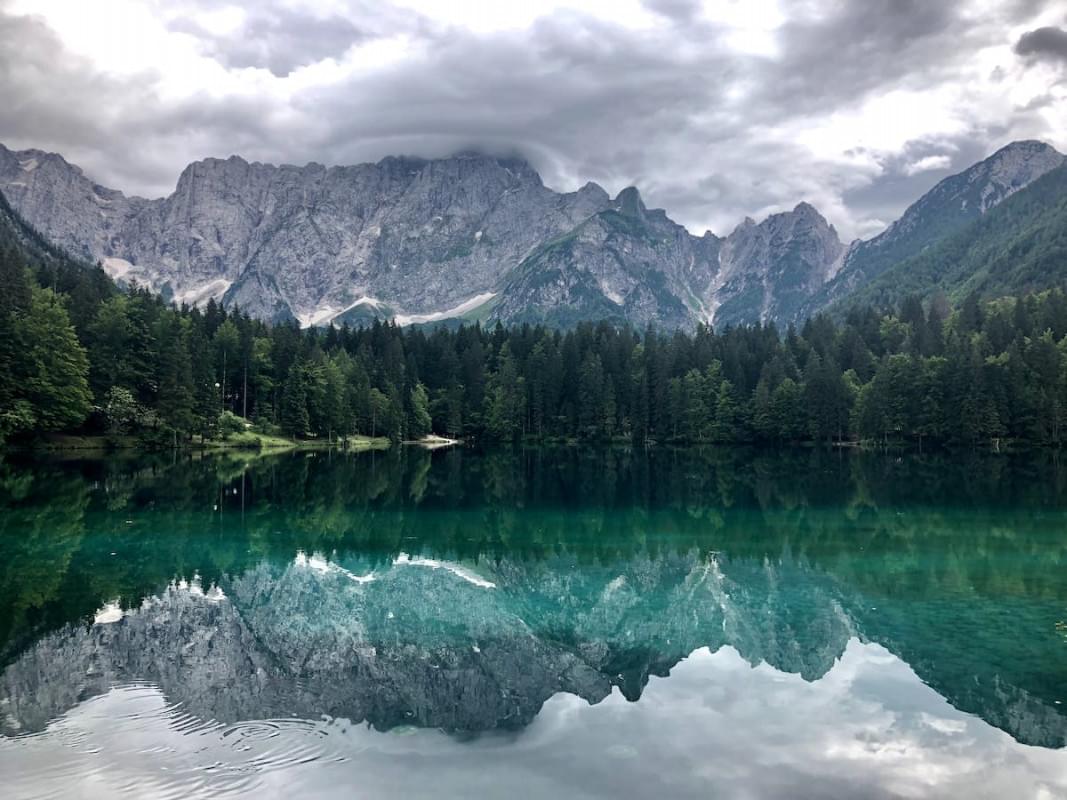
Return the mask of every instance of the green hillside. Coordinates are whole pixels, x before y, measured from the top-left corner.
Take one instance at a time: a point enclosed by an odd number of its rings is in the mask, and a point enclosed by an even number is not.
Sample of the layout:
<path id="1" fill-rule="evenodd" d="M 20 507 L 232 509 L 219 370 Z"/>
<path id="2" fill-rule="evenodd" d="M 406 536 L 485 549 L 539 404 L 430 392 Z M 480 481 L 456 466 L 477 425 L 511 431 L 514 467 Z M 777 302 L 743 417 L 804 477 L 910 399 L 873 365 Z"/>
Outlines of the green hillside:
<path id="1" fill-rule="evenodd" d="M 1066 165 L 1050 172 L 959 231 L 928 247 L 920 253 L 893 266 L 873 281 L 839 302 L 836 309 L 871 305 L 883 308 L 894 307 L 908 295 L 928 296 L 940 291 L 956 302 L 972 293 L 987 297 L 1022 294 L 1062 285 L 1067 281 L 1067 169 Z"/>

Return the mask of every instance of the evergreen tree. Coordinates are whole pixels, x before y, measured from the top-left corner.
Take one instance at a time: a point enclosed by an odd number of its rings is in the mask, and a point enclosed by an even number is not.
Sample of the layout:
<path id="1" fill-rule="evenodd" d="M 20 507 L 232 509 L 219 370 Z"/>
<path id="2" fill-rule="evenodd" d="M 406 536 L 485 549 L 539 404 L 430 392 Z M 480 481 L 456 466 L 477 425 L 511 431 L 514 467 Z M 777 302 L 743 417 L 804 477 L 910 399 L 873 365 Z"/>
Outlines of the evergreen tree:
<path id="1" fill-rule="evenodd" d="M 32 409 L 32 427 L 38 431 L 56 431 L 77 426 L 85 419 L 91 409 L 91 395 L 88 383 L 89 364 L 85 349 L 80 343 L 61 300 L 49 290 L 33 288 L 29 297 L 29 303 L 24 312 L 15 317 L 12 334 L 18 350 L 11 370 L 16 379 L 15 402 L 23 401 L 11 425 L 26 425 L 27 405 Z"/>
<path id="2" fill-rule="evenodd" d="M 159 345 L 159 397 L 157 405 L 160 416 L 173 433 L 173 444 L 177 444 L 177 435 L 191 432 L 194 422 L 194 401 L 192 363 L 187 343 L 188 321 L 173 315 L 167 315 L 160 319 L 156 336 Z"/>
<path id="3" fill-rule="evenodd" d="M 411 416 L 409 428 L 413 437 L 420 438 L 430 433 L 432 429 L 432 422 L 429 410 L 429 396 L 425 386 L 421 383 L 417 383 L 411 391 Z"/>
<path id="4" fill-rule="evenodd" d="M 283 387 L 280 408 L 280 424 L 283 432 L 293 438 L 303 437 L 308 433 L 310 426 L 307 399 L 307 386 L 304 366 L 295 362 L 290 368 Z"/>

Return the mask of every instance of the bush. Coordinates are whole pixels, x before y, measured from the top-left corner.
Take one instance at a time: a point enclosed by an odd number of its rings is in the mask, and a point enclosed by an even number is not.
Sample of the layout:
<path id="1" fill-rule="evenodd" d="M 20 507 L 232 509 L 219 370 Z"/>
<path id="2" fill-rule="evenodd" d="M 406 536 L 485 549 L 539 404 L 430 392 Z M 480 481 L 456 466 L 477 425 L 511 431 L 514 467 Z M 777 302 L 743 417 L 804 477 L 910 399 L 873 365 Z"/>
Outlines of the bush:
<path id="1" fill-rule="evenodd" d="M 219 415 L 218 426 L 219 434 L 223 438 L 246 431 L 251 426 L 245 419 L 229 411 L 224 411 Z"/>

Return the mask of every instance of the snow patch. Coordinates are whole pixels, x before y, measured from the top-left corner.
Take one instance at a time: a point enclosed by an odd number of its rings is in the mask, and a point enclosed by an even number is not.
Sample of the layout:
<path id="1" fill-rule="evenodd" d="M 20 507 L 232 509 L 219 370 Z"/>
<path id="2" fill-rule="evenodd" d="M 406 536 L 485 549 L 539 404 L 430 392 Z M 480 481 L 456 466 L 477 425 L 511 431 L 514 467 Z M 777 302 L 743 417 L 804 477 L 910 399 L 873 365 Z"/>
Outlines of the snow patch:
<path id="1" fill-rule="evenodd" d="M 483 231 L 479 230 L 474 235 L 474 239 L 477 243 L 478 242 L 482 239 L 483 233 Z"/>
<path id="2" fill-rule="evenodd" d="M 127 277 L 131 271 L 135 271 L 136 267 L 130 262 L 124 259 L 115 257 L 105 257 L 102 262 L 102 266 L 106 274 L 114 280 L 121 280 Z"/>
<path id="3" fill-rule="evenodd" d="M 106 604 L 96 612 L 93 623 L 97 625 L 110 624 L 120 621 L 124 616 L 124 612 L 117 601 L 113 601 Z"/>
<path id="4" fill-rule="evenodd" d="M 620 292 L 609 285 L 601 282 L 600 287 L 601 291 L 609 300 L 617 305 L 622 306 L 624 303 L 624 299 Z"/>
<path id="5" fill-rule="evenodd" d="M 841 271 L 853 246 L 849 245 L 841 247 L 841 251 L 837 257 L 827 265 L 827 270 L 823 277 L 823 283 L 831 281 Z"/>
<path id="6" fill-rule="evenodd" d="M 322 305 L 311 311 L 302 313 L 297 315 L 298 322 L 302 328 L 326 325 L 330 323 L 338 317 L 360 306 L 364 305 L 377 309 L 384 305 L 382 300 L 368 296 L 364 296 L 347 306 L 343 307 L 331 305 Z"/>
<path id="7" fill-rule="evenodd" d="M 405 553 L 400 553 L 393 562 L 394 566 L 402 566 L 406 565 L 427 567 L 433 569 L 443 569 L 472 584 L 481 588 L 496 588 L 496 584 L 483 578 L 459 564 L 427 558 L 413 558 Z"/>
<path id="8" fill-rule="evenodd" d="M 23 160 L 19 162 L 22 171 L 27 172 L 31 172 L 38 168 L 39 163 L 36 158 L 28 158 L 30 159 Z"/>
<path id="9" fill-rule="evenodd" d="M 328 562 L 325 557 L 318 553 L 308 556 L 300 550 L 294 558 L 294 565 L 307 568 L 324 575 L 336 573 L 360 585 L 376 581 L 377 575 L 373 572 L 363 575 L 357 575 L 341 566 Z"/>
<path id="10" fill-rule="evenodd" d="M 395 320 L 397 324 L 403 326 L 436 321 L 461 316 L 485 304 L 496 296 L 496 292 L 487 292 L 478 295 L 452 308 L 442 311 L 411 315 L 397 314 Z"/>
<path id="11" fill-rule="evenodd" d="M 211 299 L 219 300 L 232 285 L 232 281 L 223 278 L 219 278 L 179 293 L 175 293 L 173 297 L 175 303 L 179 305 L 183 303 L 192 306 L 204 305 Z"/>
<path id="12" fill-rule="evenodd" d="M 705 321 L 708 326 L 713 326 L 716 313 L 722 304 L 720 294 L 726 285 L 728 274 L 728 264 L 723 262 L 723 249 L 721 246 L 717 254 L 717 267 L 715 275 L 706 293 L 706 310 Z"/>
<path id="13" fill-rule="evenodd" d="M 296 315 L 301 328 L 307 328 L 325 324 L 337 316 L 341 312 L 337 307 L 329 305 L 325 305 L 308 312 L 303 312 Z"/>

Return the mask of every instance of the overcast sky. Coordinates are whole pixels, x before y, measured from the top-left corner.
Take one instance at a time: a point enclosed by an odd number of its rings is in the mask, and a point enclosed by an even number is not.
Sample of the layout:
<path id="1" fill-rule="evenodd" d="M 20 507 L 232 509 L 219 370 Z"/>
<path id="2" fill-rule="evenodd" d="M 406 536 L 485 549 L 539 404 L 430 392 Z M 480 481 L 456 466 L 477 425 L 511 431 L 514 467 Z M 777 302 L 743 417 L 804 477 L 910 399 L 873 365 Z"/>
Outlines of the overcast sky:
<path id="1" fill-rule="evenodd" d="M 394 154 L 439 156 L 470 148 L 525 155 L 554 189 L 571 190 L 592 179 L 613 193 L 631 183 L 639 186 L 646 201 L 699 234 L 707 227 L 723 236 L 747 214 L 757 219 L 806 199 L 822 211 L 846 238 L 873 234 L 930 186 L 1016 138 L 1039 138 L 1067 151 L 1067 6 L 1060 0 L 793 0 L 489 0 L 0 0 L 0 143 L 58 151 L 104 185 L 149 197 L 168 194 L 188 161 L 231 154 L 274 163 L 352 164 Z"/>

